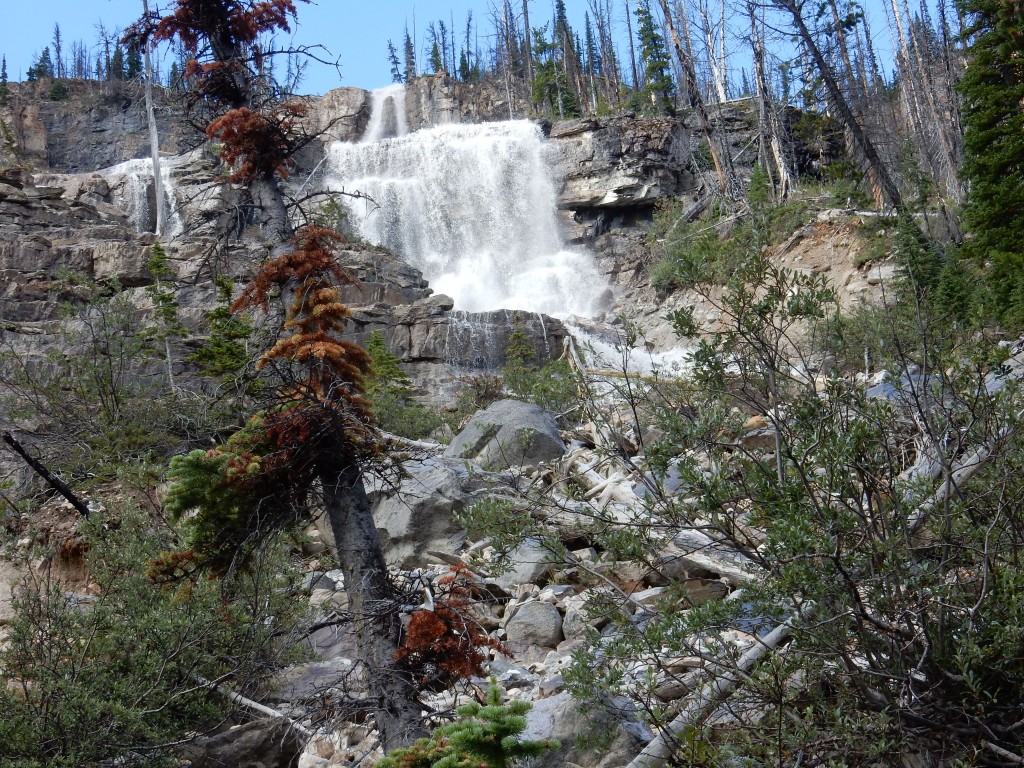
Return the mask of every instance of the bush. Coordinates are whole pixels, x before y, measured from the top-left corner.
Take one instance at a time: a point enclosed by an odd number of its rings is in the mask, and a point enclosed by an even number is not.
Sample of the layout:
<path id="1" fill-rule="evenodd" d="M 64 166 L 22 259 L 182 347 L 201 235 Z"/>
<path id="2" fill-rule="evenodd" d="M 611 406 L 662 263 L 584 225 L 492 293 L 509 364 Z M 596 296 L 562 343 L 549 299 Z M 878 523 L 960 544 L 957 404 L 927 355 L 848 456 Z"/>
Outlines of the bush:
<path id="1" fill-rule="evenodd" d="M 116 511 L 82 524 L 86 563 L 97 593 L 88 597 L 71 595 L 45 571 L 37 574 L 17 595 L 8 646 L 0 653 L 0 730 L 4 766 L 67 766 L 96 765 L 115 760 L 122 765 L 176 765 L 171 746 L 186 734 L 219 724 L 230 710 L 230 699 L 200 682 L 200 678 L 225 682 L 243 690 L 275 665 L 278 654 L 274 636 L 285 631 L 295 616 L 294 603 L 284 595 L 283 562 L 264 559 L 259 567 L 222 584 L 204 580 L 171 588 L 155 588 L 146 577 L 146 562 L 170 544 L 166 533 L 155 533 L 143 514 L 125 502 Z M 240 599 L 225 600 L 228 591 Z"/>

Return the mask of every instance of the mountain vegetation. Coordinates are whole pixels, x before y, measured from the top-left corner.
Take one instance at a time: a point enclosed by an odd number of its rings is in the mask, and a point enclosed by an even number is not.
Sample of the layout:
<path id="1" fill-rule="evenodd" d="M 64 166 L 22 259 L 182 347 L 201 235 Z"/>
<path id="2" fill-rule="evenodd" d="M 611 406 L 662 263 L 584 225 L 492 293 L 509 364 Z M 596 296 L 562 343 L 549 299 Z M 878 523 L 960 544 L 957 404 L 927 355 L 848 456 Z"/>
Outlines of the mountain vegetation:
<path id="1" fill-rule="evenodd" d="M 352 313 L 341 297 L 356 280 L 337 260 L 347 246 L 363 248 L 285 195 L 285 180 L 314 138 L 306 103 L 292 96 L 301 67 L 272 43 L 299 15 L 294 1 L 176 0 L 165 15 L 145 15 L 126 32 L 102 30 L 95 67 L 82 44 L 66 49 L 59 27 L 27 73 L 37 93 L 56 101 L 72 79 L 131 81 L 140 77 L 140 53 L 151 42 L 180 52 L 166 87 L 177 92 L 238 196 L 238 216 L 259 261 L 241 289 L 216 275 L 220 304 L 206 318 L 207 336 L 184 355 L 176 290 L 183 290 L 160 243 L 149 241 L 146 313 L 119 286 L 62 274 L 58 290 L 75 298 L 60 325 L 62 350 L 41 354 L 7 345 L 0 357 L 6 423 L 22 425 L 46 447 L 27 450 L 10 431 L 3 439 L 43 479 L 35 488 L 0 486 L 13 551 L 19 538 L 40 543 L 47 556 L 28 563 L 0 651 L 0 765 L 176 765 L 189 735 L 218 731 L 240 701 L 250 708 L 265 682 L 320 628 L 345 628 L 356 660 L 344 685 L 319 695 L 335 719 L 373 725 L 384 766 L 510 766 L 560 746 L 523 737 L 529 705 L 502 701 L 488 663 L 511 654 L 512 610 L 497 617 L 493 606 L 553 605 L 563 585 L 581 600 L 571 662 L 559 669 L 563 683 L 587 711 L 613 708 L 641 732 L 653 728 L 629 766 L 1014 766 L 1024 764 L 1024 17 L 1019 4 L 963 0 L 953 21 L 945 4 L 891 7 L 896 69 L 883 71 L 874 48 L 877 32 L 860 6 L 835 0 L 712 6 L 590 0 L 581 32 L 560 0 L 532 27 L 528 2 L 493 5 L 489 50 L 480 49 L 473 16 L 426 26 L 425 46 L 405 29 L 401 47 L 387 44 L 395 81 L 412 81 L 423 66 L 456 82 L 489 84 L 504 94 L 510 113 L 561 119 L 626 115 L 692 121 L 697 200 L 663 206 L 644 223 L 649 235 L 645 276 L 676 336 L 691 346 L 686 369 L 636 372 L 645 332 L 628 318 L 618 319 L 617 370 L 571 341 L 560 360 L 538 355 L 519 326 L 510 330 L 502 368 L 465 380 L 458 404 L 442 413 L 418 394 L 382 335 L 351 337 Z M 390 568 L 370 495 L 401 484 L 428 445 L 422 439 L 451 437 L 476 410 L 507 396 L 536 404 L 575 442 L 560 460 L 506 469 L 502 490 L 449 510 L 475 541 L 438 572 Z M 881 245 L 864 259 L 892 258 L 898 275 L 877 305 L 844 303 L 825 273 L 786 268 L 772 258 L 801 232 L 820 203 L 861 210 L 865 238 Z M 344 593 L 344 606 L 313 619 L 299 606 L 295 560 L 315 517 L 326 520 L 334 546 L 324 555 Z M 496 586 L 531 550 L 567 584 L 553 584 L 549 602 L 527 585 Z M 742 21 L 751 70 L 730 74 L 729 25 Z M 750 133 L 749 147 L 736 148 L 725 134 L 727 109 L 739 102 Z M 84 597 L 50 577 L 59 556 L 82 567 Z M 0 106 L 25 94 L 0 61 Z M 481 701 L 435 709 L 452 690 Z M 175 371 L 187 365 L 204 386 L 184 387 Z M 32 529 L 46 515 L 61 518 L 48 535 Z M 270 62 L 283 54 L 289 74 L 277 79 Z M 467 476 L 498 475 L 465 459 Z"/>

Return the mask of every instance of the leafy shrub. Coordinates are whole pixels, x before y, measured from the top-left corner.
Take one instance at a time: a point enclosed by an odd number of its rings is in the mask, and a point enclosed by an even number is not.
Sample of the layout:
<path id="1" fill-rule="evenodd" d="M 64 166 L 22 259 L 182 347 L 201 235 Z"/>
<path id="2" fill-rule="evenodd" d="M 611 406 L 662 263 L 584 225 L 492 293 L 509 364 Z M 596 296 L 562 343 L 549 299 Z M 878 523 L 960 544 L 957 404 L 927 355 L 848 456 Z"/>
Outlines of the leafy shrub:
<path id="1" fill-rule="evenodd" d="M 381 428 L 394 434 L 413 439 L 418 439 L 429 435 L 444 422 L 440 415 L 414 399 L 411 380 L 401 367 L 399 358 L 389 352 L 383 334 L 374 330 L 365 346 L 372 360 L 371 370 L 365 391 L 372 404 L 374 414 Z"/>
<path id="2" fill-rule="evenodd" d="M 69 767 L 118 761 L 122 764 L 175 765 L 171 745 L 188 733 L 218 724 L 230 710 L 230 700 L 199 680 L 222 680 L 242 689 L 275 665 L 278 653 L 273 636 L 286 630 L 295 616 L 295 605 L 283 591 L 283 562 L 264 560 L 261 568 L 242 573 L 223 585 L 205 579 L 175 589 L 154 587 L 146 577 L 146 561 L 168 546 L 167 532 L 154 532 L 143 514 L 125 502 L 116 511 L 84 524 L 85 559 L 96 593 L 86 598 L 70 595 L 45 572 L 37 574 L 17 595 L 8 644 L 0 654 L 0 734 L 4 765 Z M 240 598 L 226 602 L 224 589 Z"/>

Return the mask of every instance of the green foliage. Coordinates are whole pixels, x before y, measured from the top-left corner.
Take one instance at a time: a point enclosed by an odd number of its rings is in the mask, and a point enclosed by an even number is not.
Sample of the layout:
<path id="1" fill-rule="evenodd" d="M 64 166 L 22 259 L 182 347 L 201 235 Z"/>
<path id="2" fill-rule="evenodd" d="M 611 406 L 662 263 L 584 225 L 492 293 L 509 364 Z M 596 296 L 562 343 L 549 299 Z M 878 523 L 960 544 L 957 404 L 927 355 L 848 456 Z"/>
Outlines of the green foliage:
<path id="1" fill-rule="evenodd" d="M 783 241 L 808 221 L 810 208 L 807 203 L 797 200 L 776 206 L 772 203 L 770 178 L 762 166 L 755 166 L 748 190 L 750 214 L 727 218 L 718 225 L 706 218 L 689 223 L 680 221 L 683 210 L 679 204 L 667 204 L 658 209 L 650 236 L 657 259 L 650 271 L 652 285 L 663 291 L 690 288 L 700 283 L 725 284 L 751 255 Z"/>
<path id="2" fill-rule="evenodd" d="M 969 191 L 963 217 L 971 236 L 967 245 L 968 254 L 987 276 L 1000 318 L 1013 329 L 1024 328 L 1024 182 L 1020 170 L 1024 161 L 1024 113 L 1020 106 L 1024 99 L 1024 19 L 1017 5 L 996 0 L 964 0 L 960 5 L 968 20 L 967 38 L 970 42 L 967 66 L 958 86 L 964 101 L 964 155 L 963 174 L 969 182 Z"/>
<path id="3" fill-rule="evenodd" d="M 6 57 L 4 54 L 0 59 L 0 106 L 6 106 L 9 99 L 9 89 Z"/>
<path id="4" fill-rule="evenodd" d="M 44 464 L 69 476 L 92 477 L 96 482 L 113 477 L 127 466 L 145 475 L 175 447 L 205 438 L 223 415 L 200 396 L 171 390 L 165 373 L 147 366 L 155 328 L 116 285 L 105 287 L 87 282 L 68 286 L 68 290 L 86 301 L 85 305 L 68 305 L 58 331 L 58 340 L 43 359 L 32 359 L 13 342 L 0 352 L 0 377 L 7 406 L 13 418 L 36 420 L 44 424 Z"/>
<path id="5" fill-rule="evenodd" d="M 206 314 L 209 335 L 196 351 L 187 357 L 188 361 L 198 364 L 203 375 L 224 379 L 229 382 L 237 382 L 252 358 L 247 343 L 254 333 L 254 328 L 248 316 L 231 312 L 230 308 L 234 293 L 233 284 L 229 278 L 218 276 L 214 279 L 218 301 L 217 307 Z"/>
<path id="6" fill-rule="evenodd" d="M 532 708 L 528 702 L 516 701 L 501 705 L 502 691 L 492 679 L 485 706 L 472 701 L 455 709 L 459 719 L 452 723 L 438 727 L 428 739 L 420 739 L 411 747 L 393 751 L 377 764 L 382 768 L 510 768 L 524 760 L 541 755 L 560 746 L 557 741 L 521 741 L 520 736 L 526 727 L 525 714 Z"/>
<path id="7" fill-rule="evenodd" d="M 388 432 L 413 439 L 417 439 L 427 436 L 443 423 L 441 416 L 414 399 L 411 380 L 401 367 L 399 358 L 389 352 L 383 334 L 374 330 L 367 341 L 366 348 L 372 360 L 370 374 L 367 381 L 366 394 L 372 404 L 374 414 L 380 427 Z"/>
<path id="8" fill-rule="evenodd" d="M 634 102 L 637 108 L 644 114 L 662 115 L 674 115 L 673 99 L 675 91 L 675 86 L 670 74 L 670 63 L 664 40 L 651 12 L 649 0 L 641 0 L 636 5 L 637 28 L 636 33 L 639 44 L 641 61 L 643 66 L 643 87 L 636 95 Z"/>
<path id="9" fill-rule="evenodd" d="M 51 84 L 47 94 L 47 98 L 52 101 L 62 101 L 68 98 L 70 92 L 68 86 L 64 81 L 55 79 Z"/>
<path id="10" fill-rule="evenodd" d="M 565 55 L 564 39 L 559 33 L 559 29 L 557 25 L 549 41 L 548 36 L 548 25 L 533 31 L 533 50 L 535 63 L 531 97 L 534 104 L 544 106 L 561 119 L 577 117 L 582 113 L 574 91 L 565 77 L 564 59 Z"/>
<path id="11" fill-rule="evenodd" d="M 653 690 L 671 672 L 659 659 L 692 656 L 727 664 L 741 652 L 725 640 L 731 630 L 763 633 L 789 616 L 794 617 L 793 640 L 788 649 L 755 668 L 728 707 L 737 727 L 715 732 L 699 728 L 683 732 L 674 759 L 685 764 L 720 765 L 741 756 L 758 764 L 787 764 L 795 754 L 820 764 L 876 765 L 928 747 L 971 762 L 986 748 L 978 732 L 999 733 L 998 747 L 1020 754 L 1021 735 L 1000 729 L 1019 716 L 1024 679 L 1020 631 L 1020 509 L 1014 500 L 1024 489 L 1019 467 L 1024 451 L 1018 432 L 1023 397 L 1015 384 L 993 393 L 985 375 L 999 370 L 1002 352 L 957 335 L 948 325 L 928 325 L 909 300 L 896 312 L 862 313 L 864 339 L 875 333 L 885 340 L 883 363 L 907 373 L 898 398 L 868 398 L 854 382 L 834 377 L 815 382 L 801 373 L 808 321 L 829 322 L 835 298 L 819 278 L 800 277 L 751 255 L 720 295 L 704 292 L 724 314 L 721 329 L 698 340 L 690 383 L 656 387 L 661 399 L 646 396 L 662 439 L 645 451 L 656 489 L 671 468 L 680 492 L 649 494 L 644 526 L 619 530 L 639 551 L 658 556 L 660 531 L 696 528 L 750 557 L 751 577 L 740 600 L 635 615 L 607 605 L 615 628 L 593 651 L 578 654 L 567 680 L 578 695 L 629 691 L 647 705 L 654 721 L 665 715 Z M 925 502 L 955 466 L 980 445 L 998 445 L 987 464 L 936 508 Z M 775 445 L 759 449 L 736 439 L 751 412 L 770 426 Z M 642 678 L 632 673 L 638 656 L 659 648 L 652 673 Z M 939 460 L 938 479 L 909 470 L 925 454 Z"/>
<path id="12" fill-rule="evenodd" d="M 541 363 L 521 326 L 515 325 L 511 333 L 505 350 L 506 362 L 501 371 L 504 387 L 514 398 L 535 404 L 557 415 L 561 418 L 570 420 L 579 410 L 578 382 L 567 362 L 563 360 Z"/>
<path id="13" fill-rule="evenodd" d="M 146 578 L 146 561 L 168 545 L 167 531 L 157 532 L 143 514 L 124 501 L 116 501 L 113 511 L 82 524 L 85 564 L 98 590 L 89 597 L 73 597 L 44 570 L 17 593 L 8 643 L 0 653 L 0 742 L 5 766 L 74 766 L 112 764 L 178 765 L 170 746 L 186 733 L 217 725 L 230 710 L 229 699 L 199 682 L 200 677 L 243 689 L 274 664 L 278 654 L 273 636 L 287 629 L 295 618 L 295 604 L 282 593 L 285 572 L 281 560 L 265 561 L 263 569 L 239 575 L 229 586 L 202 581 L 177 590 L 155 588 Z M 222 589 L 234 590 L 241 599 L 225 604 Z"/>

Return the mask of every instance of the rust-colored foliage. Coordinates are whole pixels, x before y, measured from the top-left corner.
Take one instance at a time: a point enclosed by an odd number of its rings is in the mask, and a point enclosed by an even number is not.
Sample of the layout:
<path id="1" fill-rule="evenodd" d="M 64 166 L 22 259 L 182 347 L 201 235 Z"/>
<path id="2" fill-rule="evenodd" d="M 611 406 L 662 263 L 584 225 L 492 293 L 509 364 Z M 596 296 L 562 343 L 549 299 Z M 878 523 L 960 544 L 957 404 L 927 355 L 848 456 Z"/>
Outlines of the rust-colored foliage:
<path id="1" fill-rule="evenodd" d="M 277 30 L 290 32 L 290 19 L 295 20 L 297 13 L 293 0 L 274 0 L 257 2 L 233 0 L 176 0 L 173 12 L 159 21 L 154 31 L 154 38 L 159 41 L 179 38 L 188 49 L 195 49 L 203 39 L 208 39 L 212 46 L 233 49 L 240 45 L 255 43 L 260 34 Z"/>
<path id="2" fill-rule="evenodd" d="M 293 249 L 266 264 L 234 304 L 233 311 L 256 307 L 266 309 L 270 291 L 275 287 L 283 291 L 294 285 L 294 298 L 286 313 L 282 336 L 257 364 L 261 368 L 272 364 L 285 374 L 286 383 L 278 392 L 278 406 L 265 414 L 264 438 L 270 449 L 272 461 L 290 467 L 292 471 L 316 471 L 324 461 L 338 461 L 340 445 L 344 443 L 346 458 L 373 445 L 371 406 L 361 393 L 372 362 L 365 348 L 341 336 L 351 312 L 340 300 L 337 284 L 354 283 L 354 278 L 336 264 L 334 253 L 337 245 L 343 241 L 338 232 L 311 224 L 300 229 L 293 238 Z"/>
<path id="3" fill-rule="evenodd" d="M 246 107 L 233 109 L 210 123 L 206 130 L 207 137 L 222 141 L 221 159 L 235 167 L 230 177 L 233 182 L 247 184 L 259 178 L 271 177 L 275 172 L 287 179 L 293 146 L 291 139 L 295 118 L 303 116 L 307 113 L 306 106 L 296 103 L 288 103 L 279 106 L 274 114 L 254 111 Z"/>
<path id="4" fill-rule="evenodd" d="M 466 576 L 460 569 L 453 569 L 453 573 L 439 580 L 439 587 L 445 590 L 445 595 L 435 598 L 433 610 L 419 610 L 412 614 L 401 646 L 395 653 L 398 666 L 410 672 L 423 689 L 437 691 L 443 690 L 460 680 L 483 675 L 484 648 L 491 648 L 511 657 L 511 650 L 489 636 L 476 617 Z"/>
<path id="5" fill-rule="evenodd" d="M 218 448 L 178 457 L 172 467 L 176 478 L 167 496 L 168 506 L 181 512 L 199 509 L 191 519 L 197 561 L 167 559 L 153 568 L 166 579 L 180 576 L 200 564 L 215 574 L 226 573 L 270 532 L 306 513 L 306 495 L 318 478 L 333 476 L 377 451 L 378 443 L 368 401 L 362 397 L 363 383 L 372 361 L 365 349 L 341 336 L 350 312 L 341 302 L 337 284 L 354 281 L 335 261 L 335 251 L 342 238 L 332 230 L 313 225 L 297 231 L 289 251 L 267 262 L 233 306 L 234 311 L 252 308 L 267 310 L 271 291 L 293 299 L 287 308 L 281 336 L 259 361 L 261 367 L 272 367 L 277 381 L 273 402 Z"/>

